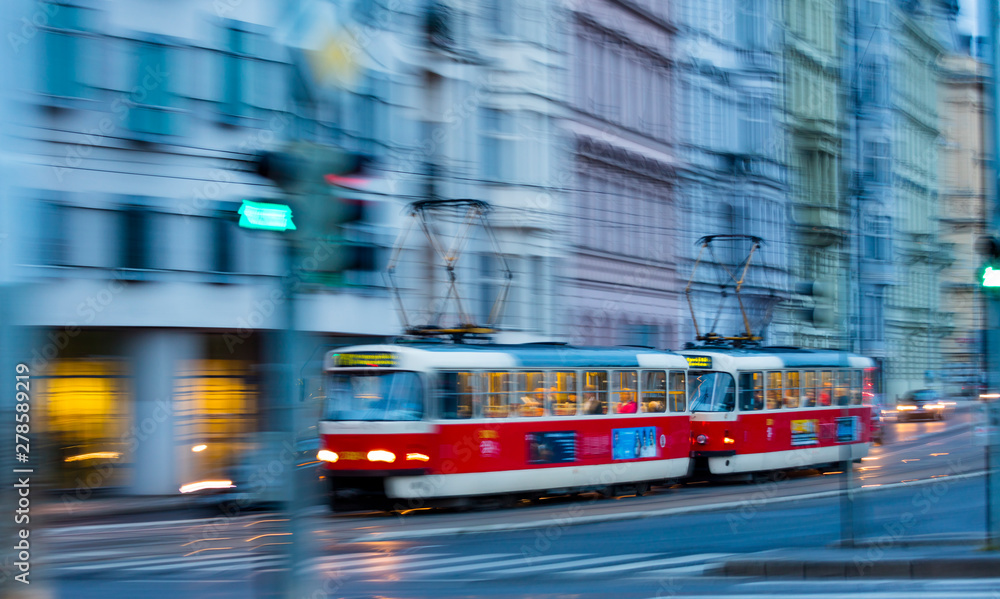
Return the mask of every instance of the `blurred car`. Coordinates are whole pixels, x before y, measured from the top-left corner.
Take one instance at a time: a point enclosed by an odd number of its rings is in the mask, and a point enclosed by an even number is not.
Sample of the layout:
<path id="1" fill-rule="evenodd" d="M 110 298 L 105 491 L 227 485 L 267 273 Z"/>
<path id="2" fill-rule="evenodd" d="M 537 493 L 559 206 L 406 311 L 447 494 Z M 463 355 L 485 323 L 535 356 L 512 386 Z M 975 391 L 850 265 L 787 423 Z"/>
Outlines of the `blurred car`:
<path id="1" fill-rule="evenodd" d="M 940 420 L 945 419 L 947 405 L 941 401 L 936 391 L 929 389 L 912 390 L 905 393 L 903 398 L 897 404 L 897 420 L 901 422 L 919 419 Z"/>

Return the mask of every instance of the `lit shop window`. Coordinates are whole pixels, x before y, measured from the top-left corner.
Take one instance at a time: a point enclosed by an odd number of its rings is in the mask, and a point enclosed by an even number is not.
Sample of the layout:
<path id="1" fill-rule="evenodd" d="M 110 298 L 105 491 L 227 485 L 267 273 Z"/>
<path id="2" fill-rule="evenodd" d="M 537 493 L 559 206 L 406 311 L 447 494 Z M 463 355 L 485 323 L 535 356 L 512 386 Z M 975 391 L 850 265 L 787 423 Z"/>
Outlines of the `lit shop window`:
<path id="1" fill-rule="evenodd" d="M 128 483 L 134 438 L 130 438 L 131 406 L 128 381 L 122 361 L 109 359 L 62 359 L 52 363 L 36 381 L 38 386 L 37 405 L 43 406 L 44 417 L 40 426 L 43 454 L 48 453 L 56 464 L 52 482 L 57 488 L 92 490 L 98 488 L 123 485 Z"/>

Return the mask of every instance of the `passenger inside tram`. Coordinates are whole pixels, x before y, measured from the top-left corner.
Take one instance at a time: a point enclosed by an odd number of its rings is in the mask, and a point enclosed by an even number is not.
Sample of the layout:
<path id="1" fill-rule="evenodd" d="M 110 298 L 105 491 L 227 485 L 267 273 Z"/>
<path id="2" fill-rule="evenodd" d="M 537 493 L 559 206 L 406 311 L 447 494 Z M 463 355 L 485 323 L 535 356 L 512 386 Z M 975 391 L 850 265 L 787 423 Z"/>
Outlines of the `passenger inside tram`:
<path id="1" fill-rule="evenodd" d="M 601 406 L 597 397 L 596 388 L 589 386 L 585 389 L 583 408 L 584 414 L 591 415 L 601 413 Z"/>
<path id="2" fill-rule="evenodd" d="M 635 392 L 627 391 L 623 391 L 621 394 L 621 400 L 618 406 L 617 413 L 636 413 L 637 409 L 637 405 L 635 396 Z"/>

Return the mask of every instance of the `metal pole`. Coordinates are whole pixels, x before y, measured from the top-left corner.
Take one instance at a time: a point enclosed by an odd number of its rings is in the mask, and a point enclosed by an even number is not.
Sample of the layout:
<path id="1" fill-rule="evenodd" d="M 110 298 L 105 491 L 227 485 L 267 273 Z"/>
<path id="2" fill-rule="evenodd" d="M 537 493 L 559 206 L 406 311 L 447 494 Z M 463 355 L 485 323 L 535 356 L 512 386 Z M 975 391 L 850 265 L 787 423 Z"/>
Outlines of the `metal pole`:
<path id="1" fill-rule="evenodd" d="M 305 511 L 308 493 L 303 489 L 297 467 L 298 416 L 296 367 L 299 337 L 296 320 L 296 299 L 299 264 L 298 243 L 294 236 L 288 235 L 285 242 L 286 264 L 286 273 L 282 280 L 282 292 L 285 299 L 285 320 L 282 338 L 282 376 L 283 404 L 286 420 L 286 437 L 289 450 L 293 452 L 293 459 L 286 471 L 285 500 L 291 543 L 283 546 L 287 548 L 288 564 L 284 571 L 287 577 L 284 581 L 284 596 L 288 599 L 310 597 L 317 588 L 309 574 L 305 561 L 309 553 L 308 549 L 309 543 Z"/>
<path id="2" fill-rule="evenodd" d="M 1000 45 L 998 41 L 998 27 L 1000 23 L 1000 8 L 997 0 L 989 0 L 989 14 L 988 33 L 991 68 L 987 84 L 991 92 L 983 99 L 990 104 L 986 112 L 991 125 L 983 132 L 990 158 L 987 195 L 987 233 L 996 236 L 1000 228 L 1000 208 L 997 195 L 1000 188 L 997 177 L 998 145 L 1000 138 L 1000 119 L 997 111 L 1000 106 L 1000 86 L 997 81 L 998 67 L 1000 63 Z M 987 520 L 987 540 L 992 547 L 1000 541 L 1000 479 L 995 470 L 1000 461 L 1000 440 L 991 432 L 987 438 L 986 452 Z M 1000 298 L 992 294 L 984 294 L 986 307 L 986 361 L 989 393 L 997 393 L 1000 389 Z M 991 425 L 1000 405 L 993 401 L 987 408 L 987 422 Z"/>

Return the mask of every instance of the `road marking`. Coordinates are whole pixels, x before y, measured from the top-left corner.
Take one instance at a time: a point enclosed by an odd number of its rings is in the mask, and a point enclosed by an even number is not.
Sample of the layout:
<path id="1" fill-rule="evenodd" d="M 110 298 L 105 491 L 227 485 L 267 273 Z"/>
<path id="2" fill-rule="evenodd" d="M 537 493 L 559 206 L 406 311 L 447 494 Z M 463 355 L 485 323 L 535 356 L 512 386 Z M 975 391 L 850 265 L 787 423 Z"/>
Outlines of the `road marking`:
<path id="1" fill-rule="evenodd" d="M 708 553 L 683 556 L 655 560 L 651 560 L 639 563 L 625 564 L 588 569 L 585 574 L 600 574 L 625 571 L 633 569 L 651 568 L 661 566 L 683 564 L 690 564 L 691 562 L 708 561 L 724 558 L 733 555 L 729 553 Z M 684 568 L 671 568 L 649 573 L 652 574 L 680 570 Z M 685 566 L 685 568 L 704 568 L 706 564 L 699 564 L 696 566 Z"/>
<path id="2" fill-rule="evenodd" d="M 482 561 L 504 557 L 510 557 L 518 554 L 508 553 L 504 554 L 495 554 L 469 555 L 445 557 L 440 557 L 432 559 L 421 559 L 425 557 L 433 557 L 429 554 L 425 556 L 399 556 L 403 557 L 416 558 L 401 562 L 372 566 L 365 566 L 345 568 L 342 572 L 353 574 L 363 574 L 376 572 L 409 570 L 433 565 L 452 564 L 473 561 Z"/>
<path id="3" fill-rule="evenodd" d="M 479 569 L 510 565 L 525 561 L 524 556 L 519 558 L 491 563 L 486 563 L 472 564 L 424 570 L 421 574 L 429 575 L 461 572 Z M 538 561 L 552 561 L 558 559 L 562 559 L 576 557 L 582 557 L 584 554 L 559 554 L 555 555 L 534 557 L 530 559 Z"/>
<path id="4" fill-rule="evenodd" d="M 567 561 L 551 564 L 496 570 L 490 573 L 495 575 L 514 574 L 524 574 L 562 569 L 572 569 L 593 564 L 606 564 L 610 562 L 625 561 L 632 559 L 640 559 L 645 558 L 654 557 L 658 554 L 627 554 L 623 555 L 606 556 L 593 557 L 588 559 Z"/>
<path id="5" fill-rule="evenodd" d="M 47 534 L 54 536 L 85 532 L 91 533 L 102 530 L 118 530 L 126 528 L 191 527 L 197 527 L 207 525 L 225 525 L 234 524 L 248 517 L 229 518 L 224 516 L 191 520 L 180 519 L 163 521 L 84 525 L 65 527 L 51 527 L 46 530 Z"/>
<path id="6" fill-rule="evenodd" d="M 169 569 L 198 569 L 204 566 L 226 563 L 242 564 L 281 560 L 283 556 L 264 555 L 254 556 L 237 553 L 215 556 L 211 559 L 199 559 L 193 560 L 189 558 L 167 557 L 129 561 L 105 562 L 59 567 L 58 570 L 73 571 L 82 571 L 125 570 L 158 571 Z"/>

